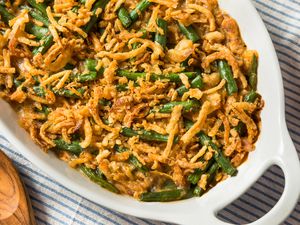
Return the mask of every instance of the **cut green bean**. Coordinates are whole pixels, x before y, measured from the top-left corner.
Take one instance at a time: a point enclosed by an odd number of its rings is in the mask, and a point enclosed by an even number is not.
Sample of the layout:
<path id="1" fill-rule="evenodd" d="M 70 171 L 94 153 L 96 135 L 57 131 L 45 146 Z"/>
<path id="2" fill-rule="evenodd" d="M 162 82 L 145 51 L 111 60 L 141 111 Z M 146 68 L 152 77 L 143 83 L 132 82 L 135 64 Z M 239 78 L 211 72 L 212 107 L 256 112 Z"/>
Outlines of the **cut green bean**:
<path id="1" fill-rule="evenodd" d="M 75 6 L 70 10 L 74 13 L 78 13 L 78 10 L 81 8 L 79 6 Z"/>
<path id="2" fill-rule="evenodd" d="M 61 89 L 59 90 L 53 90 L 54 94 L 60 96 L 71 98 L 77 99 L 81 97 L 75 94 L 71 91 L 67 89 Z M 84 88 L 78 88 L 77 91 L 82 95 L 84 94 L 85 90 Z"/>
<path id="3" fill-rule="evenodd" d="M 84 82 L 96 80 L 99 76 L 100 75 L 96 72 L 93 71 L 89 72 L 85 74 L 77 74 L 74 76 L 72 77 L 75 78 L 76 81 L 80 82 Z"/>
<path id="4" fill-rule="evenodd" d="M 139 137 L 141 140 L 150 141 L 163 142 L 167 142 L 169 136 L 160 134 L 154 131 L 149 131 L 142 129 L 138 130 L 134 130 L 130 128 L 126 127 L 123 127 L 121 130 L 121 134 L 124 136 L 128 137 L 139 136 Z M 176 137 L 174 141 L 176 144 L 178 141 L 178 137 Z"/>
<path id="5" fill-rule="evenodd" d="M 38 110 L 37 111 L 44 114 L 46 116 L 48 116 L 50 112 L 50 108 L 46 106 L 42 106 L 42 109 Z"/>
<path id="6" fill-rule="evenodd" d="M 86 167 L 82 165 L 79 167 L 82 172 L 92 181 L 96 183 L 102 187 L 110 191 L 115 193 L 119 193 L 119 191 L 113 184 L 109 182 L 105 179 L 104 180 L 104 175 L 97 173 L 96 171 Z"/>
<path id="7" fill-rule="evenodd" d="M 53 43 L 53 37 L 51 34 L 45 35 L 46 30 L 42 31 L 45 32 L 42 34 L 38 32 L 38 28 L 32 29 L 34 28 L 30 28 L 30 25 L 26 27 L 30 32 L 30 30 L 33 32 L 35 31 L 35 33 L 33 33 L 38 39 L 41 39 L 42 44 L 41 45 L 41 46 L 34 48 L 33 52 L 33 55 L 35 55 L 39 53 L 43 54 L 50 48 Z M 34 0 L 27 0 L 27 1 L 33 8 L 31 11 L 31 16 L 32 16 L 36 19 L 42 22 L 46 25 L 48 26 L 50 24 L 46 11 L 47 5 L 43 3 L 38 3 Z M 38 11 L 33 11 L 36 10 Z"/>
<path id="8" fill-rule="evenodd" d="M 190 85 L 191 85 L 191 88 L 195 88 L 202 89 L 204 86 L 203 79 L 202 81 L 202 77 L 203 76 L 199 75 L 195 77 L 192 81 Z M 188 88 L 184 87 L 186 86 L 182 86 L 177 89 L 176 90 L 179 96 L 182 96 L 184 93 L 188 91 Z"/>
<path id="9" fill-rule="evenodd" d="M 180 76 L 180 73 L 172 73 L 165 75 L 151 74 L 150 78 L 152 81 L 159 80 L 169 80 L 169 81 L 178 83 L 181 82 Z M 127 70 L 118 70 L 117 73 L 118 77 L 119 76 L 125 77 L 130 80 L 136 81 L 140 78 L 144 78 L 146 77 L 146 73 L 142 72 L 131 72 Z M 195 72 L 181 72 L 184 74 L 190 79 L 192 79 L 198 74 Z"/>
<path id="10" fill-rule="evenodd" d="M 83 148 L 80 146 L 79 141 L 73 141 L 70 143 L 65 142 L 63 139 L 57 139 L 55 140 L 54 141 L 54 142 L 56 146 L 55 146 L 57 149 L 67 151 L 72 153 L 78 155 L 83 151 Z"/>
<path id="11" fill-rule="evenodd" d="M 103 106 L 107 106 L 111 107 L 112 103 L 110 100 L 104 99 L 100 99 L 99 102 L 100 105 Z"/>
<path id="12" fill-rule="evenodd" d="M 214 163 L 209 169 L 207 173 L 207 185 L 209 185 L 213 180 L 214 179 L 217 172 L 219 168 L 219 167 L 218 163 Z M 205 190 L 198 186 L 194 189 L 194 195 L 199 197 L 205 193 Z"/>
<path id="13" fill-rule="evenodd" d="M 259 96 L 259 94 L 253 90 L 251 90 L 246 96 L 245 94 L 244 100 L 245 102 L 254 103 L 255 101 Z"/>
<path id="14" fill-rule="evenodd" d="M 1 20 L 7 25 L 10 23 L 8 22 L 14 18 L 14 15 L 9 12 L 8 11 L 4 6 L 0 5 L 0 10 Z"/>
<path id="15" fill-rule="evenodd" d="M 26 80 L 24 78 L 20 79 L 14 78 L 13 81 L 15 87 L 20 87 L 18 86 L 22 85 L 22 83 Z"/>
<path id="16" fill-rule="evenodd" d="M 49 32 L 48 28 L 42 27 L 40 27 L 31 23 L 28 23 L 25 28 L 26 32 L 27 32 L 33 35 L 38 39 L 39 39 L 39 40 L 44 38 L 45 36 L 49 35 Z"/>
<path id="17" fill-rule="evenodd" d="M 37 20 L 41 22 L 46 26 L 48 27 L 50 24 L 50 22 L 47 16 L 46 18 L 41 12 L 36 9 L 26 6 L 23 6 L 23 8 L 27 9 L 31 17 L 32 17 Z"/>
<path id="18" fill-rule="evenodd" d="M 90 19 L 88 23 L 83 27 L 83 30 L 87 33 L 89 33 L 92 28 L 93 28 L 96 23 L 98 19 L 98 16 L 96 14 L 98 9 L 101 8 L 103 10 L 104 10 L 106 6 L 109 1 L 110 0 L 99 0 L 93 5 L 92 10 L 93 14 Z"/>
<path id="19" fill-rule="evenodd" d="M 130 154 L 129 159 L 128 159 L 131 164 L 136 168 L 142 172 L 146 172 L 150 170 L 137 159 L 139 158 L 137 158 L 132 154 Z M 115 145 L 114 148 L 117 152 L 122 153 L 122 152 L 126 152 L 129 150 L 126 148 L 122 147 L 118 145 Z"/>
<path id="20" fill-rule="evenodd" d="M 184 197 L 186 193 L 186 191 L 182 189 L 177 189 L 175 190 L 170 190 L 155 192 L 148 192 L 141 194 L 140 199 L 141 201 L 148 202 L 164 202 L 175 201 L 180 199 Z"/>
<path id="21" fill-rule="evenodd" d="M 34 0 L 27 0 L 27 1 L 32 7 L 36 9 L 45 17 L 47 17 L 47 13 L 46 11 L 47 5 L 43 3 L 38 3 Z"/>
<path id="22" fill-rule="evenodd" d="M 165 48 L 167 43 L 167 34 L 168 26 L 166 21 L 160 18 L 158 18 L 156 22 L 157 22 L 157 26 L 161 28 L 163 30 L 163 34 L 161 34 L 157 31 L 155 35 L 155 42 L 159 43 L 163 48 Z"/>
<path id="23" fill-rule="evenodd" d="M 203 146 L 205 145 L 209 145 L 210 146 L 215 150 L 214 157 L 215 161 L 217 162 L 224 172 L 231 176 L 232 176 L 236 175 L 237 171 L 237 170 L 230 162 L 230 161 L 227 157 L 226 158 L 222 152 L 215 143 L 212 142 L 211 138 L 201 131 L 202 132 L 199 132 L 197 136 L 198 136 L 200 141 Z"/>
<path id="24" fill-rule="evenodd" d="M 130 27 L 130 26 L 132 23 L 132 21 L 129 13 L 127 9 L 123 6 L 122 6 L 118 9 L 117 14 L 119 19 L 124 27 L 126 28 Z"/>
<path id="25" fill-rule="evenodd" d="M 97 60 L 93 59 L 86 59 L 84 63 L 84 66 L 87 70 L 92 71 L 97 71 L 96 68 L 98 63 Z"/>
<path id="26" fill-rule="evenodd" d="M 195 169 L 195 171 L 193 173 L 189 175 L 187 179 L 190 183 L 195 185 L 196 184 L 197 184 L 201 177 L 212 164 L 213 164 L 214 160 L 212 159 L 210 159 L 207 163 L 204 169 L 198 169 L 200 168 Z"/>
<path id="27" fill-rule="evenodd" d="M 123 84 L 117 84 L 116 87 L 117 91 L 121 92 L 124 91 L 128 91 L 128 89 L 129 89 L 127 85 Z"/>
<path id="28" fill-rule="evenodd" d="M 200 131 L 197 135 L 202 146 L 207 145 L 205 146 L 210 146 L 211 148 L 215 150 L 214 159 L 217 162 L 224 172 L 232 176 L 236 175 L 237 173 L 237 169 L 233 166 L 231 165 L 230 160 L 226 157 L 224 155 L 219 147 L 214 143 L 213 143 L 212 139 L 208 136 L 202 131 Z M 185 124 L 186 129 L 190 129 L 193 125 L 193 122 L 187 120 L 186 119 Z"/>
<path id="29" fill-rule="evenodd" d="M 250 86 L 252 90 L 256 91 L 257 89 L 257 76 L 258 64 L 258 60 L 256 54 L 253 54 L 252 62 L 250 67 L 248 75 L 249 83 Z"/>
<path id="30" fill-rule="evenodd" d="M 234 78 L 230 67 L 227 61 L 221 60 L 218 63 L 218 67 L 221 78 L 226 80 L 226 86 L 227 92 L 229 96 L 233 94 L 238 92 L 238 88 L 236 82 Z"/>
<path id="31" fill-rule="evenodd" d="M 104 72 L 104 68 L 100 68 L 98 71 L 96 70 L 97 64 L 97 60 L 91 59 L 86 59 L 84 63 L 84 65 L 85 69 L 89 71 L 89 72 L 82 74 L 76 74 L 72 75 L 71 79 L 80 82 L 85 82 L 97 80 Z"/>
<path id="32" fill-rule="evenodd" d="M 73 70 L 75 67 L 73 64 L 67 63 L 65 67 L 64 66 L 64 70 Z"/>
<path id="33" fill-rule="evenodd" d="M 170 102 L 163 105 L 159 110 L 160 113 L 171 113 L 174 107 L 178 105 L 182 105 L 183 107 L 183 111 L 187 113 L 190 112 L 192 112 L 200 108 L 200 102 L 195 100 L 187 100 L 189 101 L 177 102 Z"/>
<path id="34" fill-rule="evenodd" d="M 186 37 L 186 38 L 194 42 L 194 43 L 198 41 L 199 39 L 200 41 L 200 38 L 196 31 L 194 29 L 192 25 L 191 25 L 187 27 L 185 27 L 182 23 L 178 23 L 179 28 L 182 34 L 183 33 Z"/>
<path id="35" fill-rule="evenodd" d="M 38 38 L 39 39 L 41 39 L 46 36 L 49 32 L 50 31 L 46 28 L 40 27 L 32 23 L 28 23 L 26 26 L 26 30 L 27 32 L 32 34 Z M 13 19 L 14 17 L 14 15 L 10 13 L 6 10 L 6 8 L 1 5 L 0 6 L 0 14 L 3 21 L 8 25 L 9 20 Z"/>
<path id="36" fill-rule="evenodd" d="M 40 97 L 45 97 L 46 93 L 43 87 L 39 86 L 34 86 L 33 89 L 37 96 L 38 95 Z"/>
<path id="37" fill-rule="evenodd" d="M 147 36 L 147 31 L 146 30 L 142 28 L 139 32 L 141 32 L 144 34 L 139 38 L 141 38 L 145 39 Z M 138 48 L 142 45 L 140 44 L 142 43 L 136 42 L 132 44 L 132 48 L 133 50 Z M 130 58 L 130 62 L 134 62 L 136 58 L 134 57 L 132 58 Z"/>
<path id="38" fill-rule="evenodd" d="M 42 45 L 42 46 L 37 47 L 33 50 L 33 54 L 35 55 L 40 52 L 41 54 L 45 53 L 52 44 L 53 42 L 53 36 L 48 34 L 49 32 L 47 28 L 45 28 L 39 27 L 31 23 L 28 23 L 26 26 L 26 31 L 34 35 L 39 39 L 42 39 L 43 44 Z M 1 5 L 0 6 L 0 13 L 2 18 L 4 22 L 8 24 L 8 21 L 14 18 L 14 16 L 10 13 Z M 36 1 L 32 1 L 30 2 L 34 2 Z"/>
<path id="39" fill-rule="evenodd" d="M 180 66 L 185 68 L 189 66 L 188 61 L 189 63 L 190 57 L 188 57 L 188 58 L 180 63 Z"/>
<path id="40" fill-rule="evenodd" d="M 235 130 L 238 132 L 240 137 L 242 137 L 246 136 L 247 132 L 247 128 L 245 124 L 242 122 L 240 120 L 237 126 L 235 126 Z"/>
<path id="41" fill-rule="evenodd" d="M 133 9 L 130 13 L 130 15 L 132 22 L 135 22 L 141 14 L 143 12 L 149 7 L 152 3 L 147 0 L 143 0 L 141 1 L 137 4 L 135 9 Z"/>
<path id="42" fill-rule="evenodd" d="M 141 31 L 143 35 L 139 38 L 141 38 L 145 39 L 147 36 L 147 31 L 146 30 L 142 28 L 143 29 L 139 30 L 140 33 Z M 142 44 L 140 43 L 136 42 L 132 44 L 132 49 L 136 49 Z"/>
<path id="43" fill-rule="evenodd" d="M 43 54 L 52 46 L 53 42 L 53 36 L 49 34 L 49 35 L 44 37 L 41 41 L 42 41 L 42 45 L 38 47 L 37 47 L 33 50 L 33 54 L 35 55 L 39 53 Z"/>

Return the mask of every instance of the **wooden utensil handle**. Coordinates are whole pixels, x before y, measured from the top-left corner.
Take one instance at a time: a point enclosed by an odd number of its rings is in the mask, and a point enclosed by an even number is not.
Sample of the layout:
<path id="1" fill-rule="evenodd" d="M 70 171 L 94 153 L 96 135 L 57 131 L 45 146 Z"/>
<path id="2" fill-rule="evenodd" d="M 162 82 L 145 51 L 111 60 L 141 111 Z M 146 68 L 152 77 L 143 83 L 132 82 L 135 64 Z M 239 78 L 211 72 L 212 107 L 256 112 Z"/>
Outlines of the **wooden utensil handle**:
<path id="1" fill-rule="evenodd" d="M 23 184 L 19 177 L 19 175 L 17 171 L 8 157 L 0 150 L 0 225 L 35 225 L 35 222 L 31 205 Z"/>

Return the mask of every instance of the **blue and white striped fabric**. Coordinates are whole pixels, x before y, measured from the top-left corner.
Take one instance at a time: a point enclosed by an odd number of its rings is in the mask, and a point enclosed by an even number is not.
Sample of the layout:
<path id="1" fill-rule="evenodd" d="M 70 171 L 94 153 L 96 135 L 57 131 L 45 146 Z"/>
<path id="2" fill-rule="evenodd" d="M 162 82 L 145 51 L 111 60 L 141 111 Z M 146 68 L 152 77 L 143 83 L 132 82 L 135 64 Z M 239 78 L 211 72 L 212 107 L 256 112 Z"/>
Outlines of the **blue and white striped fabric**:
<path id="1" fill-rule="evenodd" d="M 128 224 L 141 225 L 166 224 L 137 218 L 118 213 L 91 202 L 70 191 L 50 178 L 29 162 L 6 140 L 4 136 L 0 136 L 0 147 L 14 162 L 19 171 L 29 193 L 38 224 L 57 225 L 72 225 L 79 224 L 83 225 L 92 224 L 110 224 L 123 225 Z M 285 89 L 286 111 L 286 118 L 290 133 L 295 144 L 299 155 L 300 155 L 300 0 L 255 0 L 255 6 L 262 17 L 269 31 L 277 52 L 282 70 Z M 280 196 L 284 186 L 284 178 L 280 169 L 274 166 L 245 194 L 239 199 L 223 210 L 219 214 L 220 218 L 234 224 L 239 224 L 248 223 L 255 220 L 265 214 L 277 201 Z M 300 202 L 298 202 L 296 209 L 283 224 L 288 225 L 293 225 L 300 224 Z"/>

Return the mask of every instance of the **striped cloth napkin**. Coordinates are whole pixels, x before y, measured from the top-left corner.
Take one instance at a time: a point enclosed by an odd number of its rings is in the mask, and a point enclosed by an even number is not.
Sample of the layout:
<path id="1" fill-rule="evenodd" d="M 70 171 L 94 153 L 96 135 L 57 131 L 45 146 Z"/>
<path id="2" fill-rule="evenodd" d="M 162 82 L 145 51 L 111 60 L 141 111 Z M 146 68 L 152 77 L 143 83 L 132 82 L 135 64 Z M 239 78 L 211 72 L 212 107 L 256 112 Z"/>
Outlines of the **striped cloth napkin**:
<path id="1" fill-rule="evenodd" d="M 5 152 L 14 162 L 19 171 L 31 198 L 36 219 L 38 224 L 55 225 L 72 225 L 79 224 L 84 225 L 93 224 L 106 224 L 123 225 L 127 224 L 142 225 L 167 224 L 165 223 L 136 218 L 119 213 L 89 201 L 72 192 L 53 180 L 24 158 L 4 137 L 0 135 L 0 146 Z M 278 55 L 283 76 L 285 90 L 286 118 L 289 130 L 300 156 L 300 45 L 300 0 L 254 0 L 255 6 L 262 17 L 268 29 L 276 49 Z M 262 216 L 271 209 L 280 197 L 284 187 L 284 178 L 281 170 L 277 167 L 272 167 L 265 173 L 249 191 L 219 213 L 219 218 L 234 224 L 242 224 L 251 222 Z M 300 200 L 291 216 L 282 224 L 289 225 L 293 225 L 300 224 Z"/>

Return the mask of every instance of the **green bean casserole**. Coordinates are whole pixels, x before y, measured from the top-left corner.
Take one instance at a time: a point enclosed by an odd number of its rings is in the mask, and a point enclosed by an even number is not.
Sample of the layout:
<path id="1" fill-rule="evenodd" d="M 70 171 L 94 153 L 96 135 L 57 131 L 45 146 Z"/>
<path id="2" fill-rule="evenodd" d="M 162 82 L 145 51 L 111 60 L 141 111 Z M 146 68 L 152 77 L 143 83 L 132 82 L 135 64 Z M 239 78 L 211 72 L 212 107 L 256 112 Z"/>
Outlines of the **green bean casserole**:
<path id="1" fill-rule="evenodd" d="M 260 113 L 264 103 L 257 91 L 258 52 L 248 49 L 243 41 L 236 21 L 219 8 L 217 0 L 10 0 L 0 1 L 0 96 L 11 104 L 17 113 L 22 127 L 27 130 L 33 140 L 46 152 L 51 151 L 71 167 L 79 170 L 91 180 L 112 192 L 129 195 L 142 201 L 173 201 L 202 195 L 219 182 L 237 174 L 237 167 L 246 161 L 248 154 L 255 149 L 255 143 L 259 135 L 260 125 Z"/>

